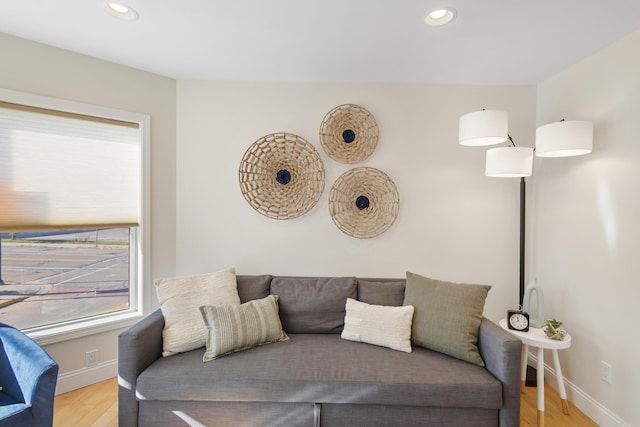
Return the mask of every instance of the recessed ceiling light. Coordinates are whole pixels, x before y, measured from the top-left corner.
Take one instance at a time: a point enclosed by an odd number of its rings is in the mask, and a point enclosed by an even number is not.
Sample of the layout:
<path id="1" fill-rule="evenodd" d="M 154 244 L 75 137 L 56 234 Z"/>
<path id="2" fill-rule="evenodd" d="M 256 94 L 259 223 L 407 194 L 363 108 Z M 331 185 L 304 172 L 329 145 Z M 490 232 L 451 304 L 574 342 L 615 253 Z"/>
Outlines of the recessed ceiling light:
<path id="1" fill-rule="evenodd" d="M 455 18 L 456 14 L 455 9 L 446 8 L 448 9 L 438 9 L 431 12 L 426 16 L 425 21 L 427 25 L 432 26 L 442 26 L 449 23 Z"/>
<path id="2" fill-rule="evenodd" d="M 138 19 L 138 13 L 133 9 L 125 5 L 118 3 L 107 3 L 104 8 L 107 13 L 116 18 L 123 20 L 127 20 L 132 21 Z"/>

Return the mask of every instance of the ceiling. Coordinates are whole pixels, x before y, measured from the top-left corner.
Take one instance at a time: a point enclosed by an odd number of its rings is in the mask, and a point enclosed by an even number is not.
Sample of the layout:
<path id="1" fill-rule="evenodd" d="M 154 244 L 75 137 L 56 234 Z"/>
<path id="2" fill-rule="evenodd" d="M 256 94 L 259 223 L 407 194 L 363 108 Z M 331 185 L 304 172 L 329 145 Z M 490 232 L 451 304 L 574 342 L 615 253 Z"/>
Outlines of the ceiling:
<path id="1" fill-rule="evenodd" d="M 140 13 L 137 21 L 121 21 L 105 13 L 103 0 L 20 0 L 3 2 L 0 14 L 0 32 L 43 43 L 181 80 L 260 80 L 283 81 L 520 84 L 538 83 L 640 28 L 640 0 L 232 0 L 120 0 Z M 448 25 L 434 29 L 424 24 L 426 13 L 443 6 L 452 7 L 457 11 L 457 18 Z"/>

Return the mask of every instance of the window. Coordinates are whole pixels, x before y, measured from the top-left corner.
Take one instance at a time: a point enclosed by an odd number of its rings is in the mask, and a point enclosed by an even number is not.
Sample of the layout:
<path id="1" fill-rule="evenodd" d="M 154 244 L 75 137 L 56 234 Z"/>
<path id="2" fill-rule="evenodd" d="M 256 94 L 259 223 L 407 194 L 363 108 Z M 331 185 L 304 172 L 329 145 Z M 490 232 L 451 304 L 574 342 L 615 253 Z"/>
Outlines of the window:
<path id="1" fill-rule="evenodd" d="M 148 244 L 145 239 L 148 175 L 148 116 L 71 102 L 0 90 L 0 243 L 0 321 L 24 330 L 42 341 L 69 333 L 78 336 L 79 331 L 118 327 L 142 314 L 143 255 Z"/>

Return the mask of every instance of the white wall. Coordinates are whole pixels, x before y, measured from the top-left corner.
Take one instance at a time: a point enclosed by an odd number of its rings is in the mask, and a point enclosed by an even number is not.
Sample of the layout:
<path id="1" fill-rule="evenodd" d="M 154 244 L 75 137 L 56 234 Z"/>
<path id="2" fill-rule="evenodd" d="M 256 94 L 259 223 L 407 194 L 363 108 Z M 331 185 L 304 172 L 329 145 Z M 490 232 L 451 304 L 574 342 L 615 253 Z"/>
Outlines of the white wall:
<path id="1" fill-rule="evenodd" d="M 484 177 L 484 149 L 463 147 L 457 143 L 459 115 L 484 108 L 503 108 L 510 112 L 512 134 L 521 145 L 532 145 L 535 126 L 535 86 L 460 86 L 401 84 L 336 84 L 180 81 L 178 87 L 177 206 L 177 271 L 180 275 L 199 273 L 235 266 L 239 274 L 318 275 L 353 275 L 361 277 L 404 277 L 407 270 L 445 280 L 492 284 L 484 313 L 495 321 L 505 316 L 506 309 L 517 303 L 518 275 L 518 182 Z M 243 198 L 238 181 L 238 168 L 245 150 L 261 136 L 274 132 L 288 132 L 300 135 L 317 148 L 324 162 L 326 174 L 325 190 L 318 204 L 307 214 L 292 220 L 280 221 L 267 218 L 256 212 Z M 352 167 L 363 165 L 381 169 L 394 180 L 400 192 L 400 213 L 396 221 L 386 233 L 371 239 L 355 239 L 344 234 L 334 225 L 328 211 L 328 195 L 332 184 L 339 175 Z M 346 103 L 362 105 L 374 115 L 380 128 L 379 144 L 373 155 L 363 163 L 353 166 L 339 164 L 328 157 L 321 147 L 318 135 L 322 119 L 333 107 Z"/>
<path id="2" fill-rule="evenodd" d="M 152 213 L 151 234 L 151 276 L 171 275 L 175 273 L 175 202 L 176 84 L 174 80 L 6 35 L 0 33 L 0 51 L 2 55 L 2 64 L 0 68 L 0 87 L 8 89 L 148 114 L 151 116 L 151 209 Z M 57 391 L 85 382 L 82 376 L 95 380 L 104 375 L 114 377 L 117 354 L 117 336 L 119 329 L 96 335 L 46 346 L 47 350 L 60 365 L 60 375 L 63 384 Z M 85 370 L 85 351 L 98 349 L 101 363 L 92 373 Z M 147 294 L 150 304 L 156 304 L 156 295 L 149 280 Z"/>
<path id="3" fill-rule="evenodd" d="M 640 239 L 640 98 L 640 32 L 636 32 L 538 86 L 537 119 L 539 125 L 566 118 L 593 121 L 595 125 L 594 152 L 586 156 L 563 159 L 537 159 L 535 168 L 534 217 L 532 224 L 535 243 L 532 258 L 533 270 L 544 290 L 547 313 L 564 321 L 573 338 L 571 348 L 560 352 L 564 372 L 573 385 L 588 395 L 575 394 L 570 400 L 583 401 L 593 407 L 604 405 L 608 417 L 601 417 L 596 411 L 589 415 L 603 425 L 640 425 L 640 407 L 637 400 L 640 395 L 640 336 L 636 321 L 640 296 L 639 268 Z M 600 361 L 606 361 L 613 366 L 613 385 L 600 381 Z"/>

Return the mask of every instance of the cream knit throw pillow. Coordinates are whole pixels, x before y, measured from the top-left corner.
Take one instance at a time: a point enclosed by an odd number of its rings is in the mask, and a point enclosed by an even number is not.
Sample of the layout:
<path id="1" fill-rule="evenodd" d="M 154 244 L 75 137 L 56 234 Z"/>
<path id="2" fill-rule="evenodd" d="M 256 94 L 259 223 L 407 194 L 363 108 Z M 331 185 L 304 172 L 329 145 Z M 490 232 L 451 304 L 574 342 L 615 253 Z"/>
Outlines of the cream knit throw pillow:
<path id="1" fill-rule="evenodd" d="M 410 306 L 399 306 L 401 307 L 372 305 L 348 298 L 346 304 L 345 324 L 341 337 L 347 340 L 367 343 L 390 348 L 396 350 L 410 353 L 412 351 L 411 344 L 411 330 L 414 307 Z"/>
<path id="2" fill-rule="evenodd" d="M 213 305 L 240 304 L 237 288 L 235 269 L 230 268 L 213 273 L 183 277 L 166 278 L 156 279 L 155 284 L 165 323 L 163 334 L 163 356 L 165 357 L 199 348 L 204 346 L 207 333 L 207 329 L 198 308 L 203 305 Z"/>

